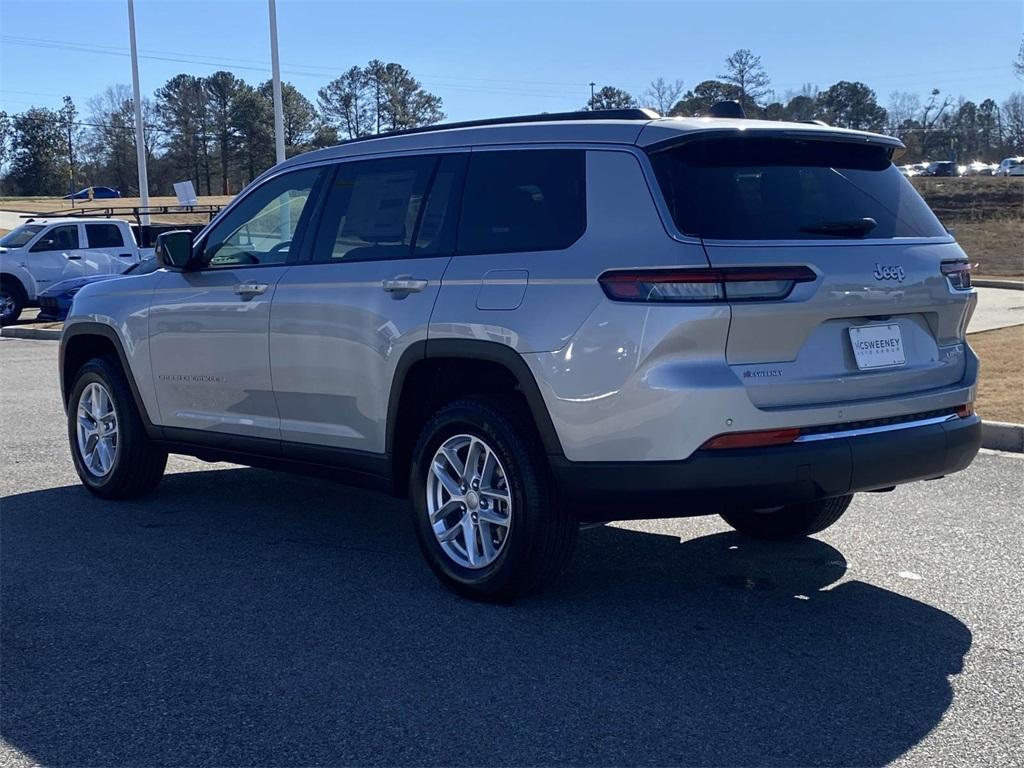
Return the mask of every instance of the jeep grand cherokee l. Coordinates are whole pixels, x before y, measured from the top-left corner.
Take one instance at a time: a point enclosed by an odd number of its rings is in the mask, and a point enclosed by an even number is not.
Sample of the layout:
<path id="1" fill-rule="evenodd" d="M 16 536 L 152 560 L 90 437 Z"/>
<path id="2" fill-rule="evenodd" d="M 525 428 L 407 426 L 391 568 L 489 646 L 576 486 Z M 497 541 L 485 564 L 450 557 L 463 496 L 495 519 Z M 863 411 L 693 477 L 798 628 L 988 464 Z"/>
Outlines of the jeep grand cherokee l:
<path id="1" fill-rule="evenodd" d="M 487 120 L 359 140 L 292 158 L 261 175 L 193 241 L 188 232 L 164 234 L 156 248 L 161 270 L 85 287 L 76 296 L 61 342 L 61 376 L 74 464 L 87 489 L 107 499 L 141 495 L 157 487 L 169 452 L 316 474 L 386 489 L 411 500 L 413 524 L 427 562 L 446 585 L 466 596 L 497 599 L 539 589 L 564 569 L 582 522 L 718 514 L 745 535 L 779 538 L 813 535 L 838 520 L 855 492 L 882 490 L 966 468 L 979 448 L 980 424 L 973 410 L 978 363 L 963 335 L 976 302 L 965 254 L 890 160 L 902 145 L 894 138 L 812 124 L 708 118 L 660 118 L 641 109 Z"/>

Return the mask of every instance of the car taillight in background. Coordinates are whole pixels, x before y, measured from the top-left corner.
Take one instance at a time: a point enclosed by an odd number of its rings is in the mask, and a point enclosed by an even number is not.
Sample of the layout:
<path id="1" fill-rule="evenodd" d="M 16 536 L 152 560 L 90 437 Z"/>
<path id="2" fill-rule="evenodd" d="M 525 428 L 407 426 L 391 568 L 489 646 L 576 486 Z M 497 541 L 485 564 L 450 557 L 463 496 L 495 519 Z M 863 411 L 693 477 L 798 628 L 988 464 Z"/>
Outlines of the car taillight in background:
<path id="1" fill-rule="evenodd" d="M 796 284 L 815 281 L 817 275 L 807 266 L 787 266 L 783 267 L 754 267 L 632 270 L 610 271 L 600 276 L 599 281 L 606 295 L 614 301 L 661 303 L 694 303 L 760 301 L 786 299 Z"/>
<path id="2" fill-rule="evenodd" d="M 971 278 L 971 271 L 974 265 L 967 262 L 959 261 L 953 262 L 943 262 L 940 266 L 942 274 L 947 277 L 950 284 L 954 289 L 963 290 L 967 290 L 972 287 Z"/>

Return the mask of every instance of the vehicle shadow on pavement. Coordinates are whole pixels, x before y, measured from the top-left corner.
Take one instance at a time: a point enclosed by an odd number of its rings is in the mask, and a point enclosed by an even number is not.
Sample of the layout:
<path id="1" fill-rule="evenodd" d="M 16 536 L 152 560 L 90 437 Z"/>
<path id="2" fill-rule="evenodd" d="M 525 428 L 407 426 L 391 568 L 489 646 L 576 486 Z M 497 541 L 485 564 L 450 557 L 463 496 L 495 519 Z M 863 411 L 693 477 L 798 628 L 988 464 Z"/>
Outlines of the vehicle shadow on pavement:
<path id="1" fill-rule="evenodd" d="M 418 552 L 404 503 L 381 495 L 257 470 L 231 469 L 170 474 L 152 497 L 136 502 L 104 503 L 73 485 L 4 498 L 0 520 L 2 647 L 0 727 L 4 741 L 40 763 L 51 765 L 219 764 L 224 765 L 405 764 L 882 765 L 902 754 L 934 729 L 952 700 L 951 682 L 971 644 L 971 632 L 951 614 L 855 579 L 841 553 L 818 539 L 769 546 L 726 532 L 686 540 L 609 526 L 583 532 L 576 562 L 568 578 L 550 593 L 509 606 L 477 605 L 449 594 L 435 582 Z"/>

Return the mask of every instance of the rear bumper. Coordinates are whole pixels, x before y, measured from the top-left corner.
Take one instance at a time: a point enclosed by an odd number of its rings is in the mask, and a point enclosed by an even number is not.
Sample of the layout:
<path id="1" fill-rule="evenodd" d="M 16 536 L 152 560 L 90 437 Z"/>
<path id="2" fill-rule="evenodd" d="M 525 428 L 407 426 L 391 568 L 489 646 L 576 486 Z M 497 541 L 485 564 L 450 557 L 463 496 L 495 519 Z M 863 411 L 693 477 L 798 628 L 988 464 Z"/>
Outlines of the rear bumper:
<path id="1" fill-rule="evenodd" d="M 976 415 L 943 422 L 872 434 L 852 435 L 773 447 L 699 451 L 683 462 L 572 462 L 560 457 L 552 458 L 552 468 L 562 499 L 572 504 L 583 521 L 664 518 L 716 513 L 729 508 L 754 508 L 790 504 L 885 488 L 913 481 L 940 477 L 968 467 L 981 445 L 981 421 Z"/>

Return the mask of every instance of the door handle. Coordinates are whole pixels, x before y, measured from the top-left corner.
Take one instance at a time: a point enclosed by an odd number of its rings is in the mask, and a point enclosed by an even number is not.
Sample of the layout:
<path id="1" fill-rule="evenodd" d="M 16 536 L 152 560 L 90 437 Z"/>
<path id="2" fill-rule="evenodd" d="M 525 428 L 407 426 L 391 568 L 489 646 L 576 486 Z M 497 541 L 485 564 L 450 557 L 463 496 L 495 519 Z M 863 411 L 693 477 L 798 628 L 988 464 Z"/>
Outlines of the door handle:
<path id="1" fill-rule="evenodd" d="M 64 256 L 66 260 L 81 260 L 82 256 L 78 254 L 65 254 Z"/>
<path id="2" fill-rule="evenodd" d="M 250 282 L 252 283 L 243 283 L 235 286 L 235 293 L 241 296 L 248 296 L 261 295 L 265 293 L 270 285 L 267 284 Z"/>
<path id="3" fill-rule="evenodd" d="M 393 279 L 383 280 L 382 285 L 384 291 L 394 293 L 403 293 L 422 292 L 428 285 L 430 281 L 423 279 L 416 279 L 405 275 L 401 275 Z"/>

